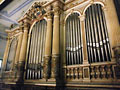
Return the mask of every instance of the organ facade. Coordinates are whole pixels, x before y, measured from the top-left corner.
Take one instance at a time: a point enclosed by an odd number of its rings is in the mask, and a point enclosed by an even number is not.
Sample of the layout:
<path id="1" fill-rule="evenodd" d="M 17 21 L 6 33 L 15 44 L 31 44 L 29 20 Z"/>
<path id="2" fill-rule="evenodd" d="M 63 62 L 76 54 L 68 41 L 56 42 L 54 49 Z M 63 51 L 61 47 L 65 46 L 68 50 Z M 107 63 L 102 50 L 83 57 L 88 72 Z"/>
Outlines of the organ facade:
<path id="1" fill-rule="evenodd" d="M 1 75 L 0 75 L 3 84 L 12 89 L 18 90 L 18 88 L 21 90 L 53 89 L 67 90 L 82 89 L 94 89 L 98 88 L 109 89 L 119 89 L 120 77 L 120 65 L 119 67 L 120 61 L 120 26 L 114 3 L 114 0 L 64 0 L 66 1 L 60 0 L 50 0 L 52 1 L 35 2 L 25 14 L 19 21 L 19 26 L 10 30 L 5 30 L 8 34 L 7 42 L 2 66 Z"/>

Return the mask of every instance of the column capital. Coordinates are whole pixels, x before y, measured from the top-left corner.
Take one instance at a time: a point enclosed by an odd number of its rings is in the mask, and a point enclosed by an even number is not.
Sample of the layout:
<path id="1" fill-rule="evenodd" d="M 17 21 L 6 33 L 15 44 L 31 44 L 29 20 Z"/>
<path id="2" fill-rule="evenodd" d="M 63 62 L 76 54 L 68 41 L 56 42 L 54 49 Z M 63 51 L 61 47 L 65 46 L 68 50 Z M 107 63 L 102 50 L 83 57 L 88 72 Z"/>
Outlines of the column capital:
<path id="1" fill-rule="evenodd" d="M 107 11 L 107 9 L 108 11 L 107 6 L 106 6 L 102 7 L 102 9 L 103 11 Z"/>
<path id="2" fill-rule="evenodd" d="M 58 16 L 60 14 L 60 10 L 59 7 L 55 7 L 54 10 L 54 15 Z"/>
<path id="3" fill-rule="evenodd" d="M 85 14 L 79 16 L 80 20 L 81 21 L 85 21 Z"/>
<path id="4" fill-rule="evenodd" d="M 50 11 L 48 12 L 47 13 L 46 17 L 47 15 L 47 19 L 51 19 L 52 21 L 52 17 L 51 13 L 53 12 Z"/>

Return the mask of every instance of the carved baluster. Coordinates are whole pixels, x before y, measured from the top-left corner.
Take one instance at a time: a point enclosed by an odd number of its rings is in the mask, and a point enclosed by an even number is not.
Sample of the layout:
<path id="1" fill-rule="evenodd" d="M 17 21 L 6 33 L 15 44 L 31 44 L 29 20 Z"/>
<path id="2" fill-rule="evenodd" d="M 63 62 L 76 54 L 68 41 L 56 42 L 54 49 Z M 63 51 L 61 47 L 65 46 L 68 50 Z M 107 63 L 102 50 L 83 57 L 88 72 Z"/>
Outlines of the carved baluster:
<path id="1" fill-rule="evenodd" d="M 69 68 L 69 76 L 70 80 L 72 76 L 71 73 L 71 68 Z"/>
<path id="2" fill-rule="evenodd" d="M 67 68 L 66 71 L 66 76 L 68 80 L 70 76 L 69 72 L 69 68 Z"/>
<path id="3" fill-rule="evenodd" d="M 76 68 L 73 68 L 73 79 L 75 79 L 76 75 L 75 76 Z"/>
<path id="4" fill-rule="evenodd" d="M 83 70 L 80 66 L 79 71 L 79 78 L 82 79 L 83 71 L 81 70 Z"/>
<path id="5" fill-rule="evenodd" d="M 74 74 L 73 70 L 75 69 L 71 68 L 71 79 L 74 79 Z"/>
<path id="6" fill-rule="evenodd" d="M 75 68 L 75 79 L 78 79 L 78 68 Z"/>
<path id="7" fill-rule="evenodd" d="M 107 65 L 107 71 L 108 79 L 111 79 L 112 77 L 111 65 Z"/>
<path id="8" fill-rule="evenodd" d="M 97 79 L 100 79 L 100 75 L 99 66 L 96 66 L 96 75 Z"/>
<path id="9" fill-rule="evenodd" d="M 91 66 L 91 75 L 92 79 L 96 79 L 95 78 L 94 66 Z"/>
<path id="10" fill-rule="evenodd" d="M 101 69 L 102 79 L 105 79 L 106 77 L 105 66 L 103 65 L 102 64 Z"/>

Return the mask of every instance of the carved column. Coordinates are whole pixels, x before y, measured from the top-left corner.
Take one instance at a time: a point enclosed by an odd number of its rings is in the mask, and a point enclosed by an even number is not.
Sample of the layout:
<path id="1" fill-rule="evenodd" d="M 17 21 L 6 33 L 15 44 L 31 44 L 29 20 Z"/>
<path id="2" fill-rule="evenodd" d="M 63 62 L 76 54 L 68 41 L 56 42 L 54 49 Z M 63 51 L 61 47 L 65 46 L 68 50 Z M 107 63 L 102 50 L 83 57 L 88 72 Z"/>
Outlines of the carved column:
<path id="1" fill-rule="evenodd" d="M 55 79 L 58 77 L 59 65 L 59 55 L 60 57 L 59 52 L 59 46 L 60 48 L 59 44 L 60 39 L 59 41 L 60 37 L 59 33 L 60 35 L 59 26 L 59 6 L 58 8 L 59 2 L 56 1 L 54 4 L 54 16 L 53 29 L 53 37 L 52 50 L 52 67 L 51 76 L 54 80 Z"/>
<path id="2" fill-rule="evenodd" d="M 47 30 L 46 34 L 47 38 L 46 36 L 45 46 L 45 50 L 44 61 L 44 67 L 43 65 L 44 69 L 44 78 L 47 79 L 49 78 L 50 72 L 50 66 L 51 68 L 50 64 L 51 56 L 52 51 L 51 53 L 52 43 L 52 20 L 51 11 L 51 7 L 50 5 L 47 9 L 48 12 L 47 17 Z"/>
<path id="3" fill-rule="evenodd" d="M 120 27 L 117 14 L 116 11 L 114 3 L 114 0 L 106 0 L 106 6 L 104 7 L 103 8 L 105 15 L 107 25 L 109 37 L 111 46 L 112 49 L 115 48 L 115 47 L 120 45 Z M 112 57 L 113 56 L 114 58 L 114 54 L 112 50 Z"/>
<path id="4" fill-rule="evenodd" d="M 23 30 L 22 32 L 23 27 L 22 26 L 22 21 L 21 23 L 20 21 L 21 25 L 19 29 L 20 33 L 19 31 L 18 42 L 16 51 L 15 62 L 15 69 L 16 71 L 17 67 L 19 59 L 20 51 L 22 42 L 23 34 Z"/>
<path id="5" fill-rule="evenodd" d="M 25 17 L 23 20 L 24 24 L 24 30 L 22 42 L 21 47 L 19 59 L 18 66 L 18 80 L 22 81 L 24 73 L 25 57 L 26 58 L 27 45 L 28 33 L 29 25 L 28 21 L 29 23 L 29 18 Z"/>
<path id="6" fill-rule="evenodd" d="M 8 55 L 10 44 L 10 38 L 8 36 L 7 41 L 7 42 L 4 54 L 3 58 L 2 67 L 2 71 L 4 71 L 6 67 L 6 63 L 7 61 Z"/>

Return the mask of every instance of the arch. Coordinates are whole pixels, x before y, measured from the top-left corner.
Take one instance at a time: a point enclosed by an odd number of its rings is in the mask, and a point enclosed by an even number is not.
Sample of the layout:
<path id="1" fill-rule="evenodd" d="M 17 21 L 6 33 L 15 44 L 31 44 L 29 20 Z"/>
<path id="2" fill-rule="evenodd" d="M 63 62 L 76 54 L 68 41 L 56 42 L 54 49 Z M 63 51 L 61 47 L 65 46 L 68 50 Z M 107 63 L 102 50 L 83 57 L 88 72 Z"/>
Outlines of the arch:
<path id="1" fill-rule="evenodd" d="M 92 4 L 99 4 L 103 6 L 104 8 L 105 4 L 104 3 L 100 1 L 95 1 L 97 2 L 90 3 L 84 8 L 83 12 L 84 16 L 86 11 Z"/>
<path id="2" fill-rule="evenodd" d="M 82 40 L 81 35 L 82 37 L 81 32 L 81 28 L 79 16 L 81 14 L 77 13 L 70 13 L 66 19 L 65 30 L 66 30 L 65 33 L 66 45 L 65 50 L 66 48 L 65 52 L 66 50 L 66 65 L 74 65 L 81 64 L 83 63 L 82 46 L 81 48 L 82 44 Z"/>
<path id="3" fill-rule="evenodd" d="M 42 20 L 45 20 L 47 23 L 47 18 L 45 17 L 42 18 L 44 19 L 36 20 L 34 21 L 30 28 L 29 34 L 31 34 L 33 26 L 38 22 Z"/>
<path id="4" fill-rule="evenodd" d="M 44 50 L 45 42 L 44 42 L 46 37 L 47 25 L 47 21 L 44 19 L 46 18 L 40 20 L 36 20 L 31 27 L 30 30 L 29 34 L 32 36 L 29 37 L 27 50 L 26 61 L 26 70 L 27 68 L 26 73 L 26 79 L 33 79 L 37 78 L 38 79 L 42 79 L 43 77 L 43 68 L 42 70 L 43 60 Z M 33 72 L 34 73 L 35 71 L 38 75 L 39 76 L 34 76 Z M 39 71 L 38 69 L 39 67 Z"/>
<path id="5" fill-rule="evenodd" d="M 77 14 L 81 15 L 81 12 L 77 10 L 75 10 L 73 11 L 68 13 L 65 18 L 64 21 L 66 25 L 66 21 L 69 16 L 74 13 L 79 13 Z"/>

